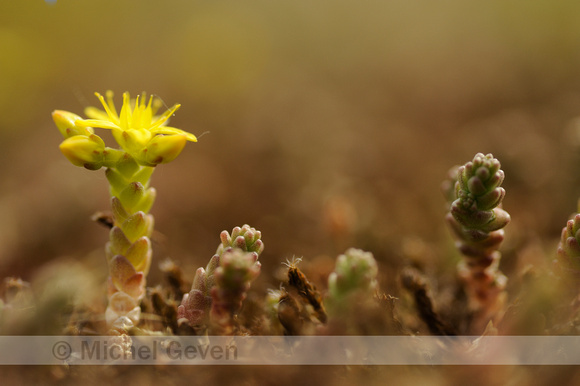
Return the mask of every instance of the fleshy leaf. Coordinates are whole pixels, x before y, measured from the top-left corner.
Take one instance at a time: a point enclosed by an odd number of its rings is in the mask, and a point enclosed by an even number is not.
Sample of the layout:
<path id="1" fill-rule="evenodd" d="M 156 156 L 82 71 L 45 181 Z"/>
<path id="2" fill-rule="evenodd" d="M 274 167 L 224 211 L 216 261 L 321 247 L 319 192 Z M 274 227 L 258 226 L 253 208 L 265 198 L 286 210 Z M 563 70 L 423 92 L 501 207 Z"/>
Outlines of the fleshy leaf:
<path id="1" fill-rule="evenodd" d="M 126 251 L 125 256 L 130 263 L 134 266 L 137 271 L 142 271 L 146 274 L 148 273 L 149 265 L 151 258 L 152 252 L 151 247 L 151 243 L 148 237 L 143 236 L 133 243 Z"/>
<path id="2" fill-rule="evenodd" d="M 142 236 L 148 236 L 147 232 L 148 226 L 146 215 L 142 212 L 137 212 L 129 217 L 122 225 L 122 228 L 125 234 L 129 241 L 133 242 Z"/>
<path id="3" fill-rule="evenodd" d="M 134 211 L 132 209 L 137 206 L 143 197 L 145 192 L 145 190 L 142 184 L 138 182 L 132 182 L 123 189 L 120 193 L 119 197 L 125 208 L 130 211 Z"/>

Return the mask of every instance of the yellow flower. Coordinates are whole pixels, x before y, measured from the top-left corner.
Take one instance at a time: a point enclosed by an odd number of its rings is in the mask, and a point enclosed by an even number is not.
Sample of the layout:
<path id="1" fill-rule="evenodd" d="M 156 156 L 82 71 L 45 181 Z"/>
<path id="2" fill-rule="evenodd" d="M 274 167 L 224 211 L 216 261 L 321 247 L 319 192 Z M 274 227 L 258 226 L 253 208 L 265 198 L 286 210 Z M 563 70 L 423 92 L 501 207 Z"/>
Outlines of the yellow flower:
<path id="1" fill-rule="evenodd" d="M 166 126 L 168 120 L 181 105 L 175 105 L 162 114 L 157 116 L 155 114 L 162 103 L 151 95 L 147 104 L 146 97 L 144 93 L 132 103 L 128 92 L 123 93 L 123 104 L 119 115 L 113 103 L 113 91 L 107 91 L 105 99 L 100 93 L 95 93 L 104 107 L 104 111 L 93 107 L 86 108 L 85 113 L 90 119 L 75 122 L 77 126 L 111 129 L 114 137 L 123 150 L 130 154 L 140 163 L 147 166 L 154 166 L 160 163 L 170 162 L 178 156 L 187 141 L 197 142 L 197 138 L 192 134 L 176 128 Z"/>

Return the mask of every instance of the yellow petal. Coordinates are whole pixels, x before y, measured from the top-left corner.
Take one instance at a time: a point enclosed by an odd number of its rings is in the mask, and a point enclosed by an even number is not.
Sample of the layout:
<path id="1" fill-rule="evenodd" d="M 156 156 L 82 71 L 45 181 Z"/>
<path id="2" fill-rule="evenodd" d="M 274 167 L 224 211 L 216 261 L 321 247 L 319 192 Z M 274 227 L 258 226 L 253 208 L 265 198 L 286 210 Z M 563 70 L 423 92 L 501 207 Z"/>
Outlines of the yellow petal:
<path id="1" fill-rule="evenodd" d="M 106 98 L 108 107 L 109 105 L 109 110 L 112 116 L 118 119 L 119 116 L 114 105 L 113 100 L 114 94 L 112 90 L 107 90 L 106 93 Z"/>
<path id="2" fill-rule="evenodd" d="M 152 109 L 153 95 L 151 95 L 149 99 L 149 101 L 143 113 L 142 119 L 141 121 L 143 126 L 150 127 L 151 123 L 154 113 Z"/>
<path id="3" fill-rule="evenodd" d="M 154 122 L 150 128 L 152 131 L 163 125 L 181 106 L 180 104 L 176 104 L 165 112 L 160 116 L 158 116 L 156 121 Z"/>
<path id="4" fill-rule="evenodd" d="M 120 114 L 120 125 L 121 129 L 126 130 L 131 128 L 132 119 L 132 115 L 130 99 L 130 95 L 127 91 L 123 95 L 123 103 Z"/>
<path id="5" fill-rule="evenodd" d="M 77 122 L 77 125 L 85 127 L 95 127 L 107 129 L 119 129 L 119 126 L 118 126 L 112 122 L 104 120 L 94 119 L 84 119 L 86 120 L 81 120 Z"/>
<path id="6" fill-rule="evenodd" d="M 96 92 L 95 94 L 98 98 L 103 106 L 108 116 L 110 121 L 114 123 L 119 124 L 119 118 L 115 110 L 112 100 L 113 95 L 111 91 L 109 91 L 105 94 L 107 94 L 107 103 L 104 98 L 101 94 L 100 94 Z"/>
<path id="7" fill-rule="evenodd" d="M 166 126 L 162 126 L 150 131 L 152 131 L 154 134 L 175 135 L 185 135 L 188 141 L 197 142 L 197 140 L 196 136 L 188 132 L 175 128 Z"/>
<path id="8" fill-rule="evenodd" d="M 134 129 L 139 129 L 144 127 L 141 125 L 142 109 L 141 110 L 140 96 L 138 95 L 135 101 L 135 104 L 130 123 L 130 127 Z"/>
<path id="9" fill-rule="evenodd" d="M 102 120 L 109 121 L 109 117 L 105 111 L 104 113 L 104 111 L 91 106 L 86 108 L 85 108 L 84 112 L 86 116 L 87 116 L 92 119 Z"/>

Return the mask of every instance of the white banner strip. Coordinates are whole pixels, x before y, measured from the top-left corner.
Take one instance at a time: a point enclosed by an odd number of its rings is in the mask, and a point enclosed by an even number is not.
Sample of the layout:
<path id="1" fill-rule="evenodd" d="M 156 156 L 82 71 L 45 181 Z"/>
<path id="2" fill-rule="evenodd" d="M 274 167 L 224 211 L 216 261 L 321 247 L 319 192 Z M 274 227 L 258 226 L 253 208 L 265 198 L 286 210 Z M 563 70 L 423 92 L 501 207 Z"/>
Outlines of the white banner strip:
<path id="1" fill-rule="evenodd" d="M 154 364 L 175 365 L 580 365 L 580 336 L 531 336 L 447 337 L 425 336 L 420 337 L 398 336 L 310 336 L 288 337 L 279 336 L 235 337 L 211 336 L 207 337 L 185 336 L 170 337 L 136 336 L 131 337 L 99 336 L 0 336 L 0 365 L 51 365 L 56 364 L 83 365 L 150 365 Z"/>

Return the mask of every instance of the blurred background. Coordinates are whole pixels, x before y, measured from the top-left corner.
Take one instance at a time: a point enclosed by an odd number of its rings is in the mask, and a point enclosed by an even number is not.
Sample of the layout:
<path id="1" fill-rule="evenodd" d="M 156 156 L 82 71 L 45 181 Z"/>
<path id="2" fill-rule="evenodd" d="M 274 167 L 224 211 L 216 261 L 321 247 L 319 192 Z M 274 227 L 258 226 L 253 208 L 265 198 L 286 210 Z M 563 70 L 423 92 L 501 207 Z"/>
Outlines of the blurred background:
<path id="1" fill-rule="evenodd" d="M 108 231 L 89 220 L 92 213 L 109 209 L 108 188 L 103 171 L 90 171 L 72 166 L 57 150 L 62 139 L 49 114 L 56 108 L 82 114 L 85 107 L 99 104 L 93 93 L 114 90 L 120 107 L 122 91 L 155 93 L 168 105 L 183 104 L 170 124 L 198 135 L 199 143 L 189 144 L 177 160 L 156 170 L 152 181 L 159 194 L 152 212 L 163 241 L 155 245 L 157 262 L 169 255 L 193 276 L 194 269 L 205 264 L 219 243 L 219 232 L 246 223 L 262 231 L 266 249 L 261 259 L 265 271 L 278 269 L 281 261 L 294 256 L 325 262 L 351 246 L 372 250 L 381 263 L 395 267 L 411 254 L 439 265 L 451 240 L 444 221 L 446 206 L 440 187 L 450 167 L 471 160 L 476 152 L 493 153 L 501 162 L 506 174 L 504 207 L 513 217 L 507 236 L 521 244 L 540 239 L 550 258 L 568 216 L 576 210 L 580 189 L 580 141 L 577 132 L 580 113 L 580 2 L 492 1 L 478 3 L 459 1 L 302 1 L 167 0 L 160 2 L 102 0 L 2 1 L 0 15 L 0 276 L 19 276 L 28 281 L 39 266 L 59 259 L 78 259 L 106 273 L 103 248 Z M 154 283 L 160 272 L 154 266 L 149 282 Z"/>

